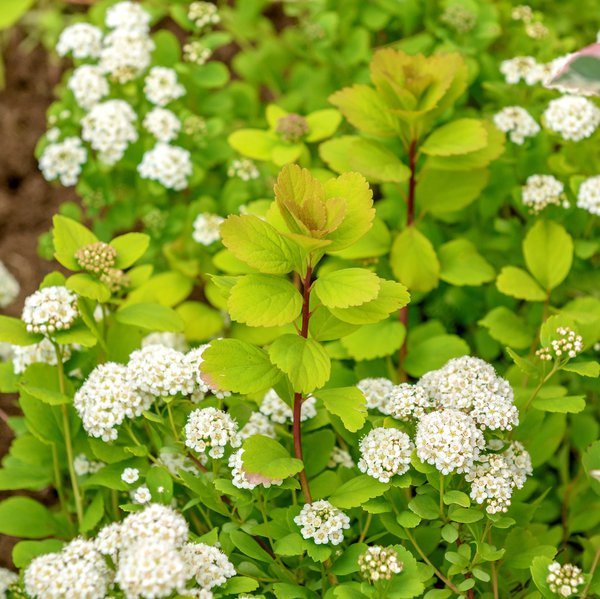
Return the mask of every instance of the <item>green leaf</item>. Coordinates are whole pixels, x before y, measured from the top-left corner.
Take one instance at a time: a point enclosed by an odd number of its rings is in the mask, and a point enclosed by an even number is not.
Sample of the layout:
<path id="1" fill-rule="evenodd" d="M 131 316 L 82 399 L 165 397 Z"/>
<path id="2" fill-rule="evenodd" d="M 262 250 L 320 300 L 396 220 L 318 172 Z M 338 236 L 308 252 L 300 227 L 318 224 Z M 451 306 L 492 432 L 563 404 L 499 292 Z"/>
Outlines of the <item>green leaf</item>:
<path id="1" fill-rule="evenodd" d="M 344 509 L 358 507 L 372 498 L 380 496 L 387 491 L 391 486 L 387 483 L 382 483 L 364 473 L 353 478 L 342 485 L 329 497 L 329 501 L 335 506 Z"/>
<path id="2" fill-rule="evenodd" d="M 251 344 L 235 339 L 220 339 L 212 342 L 208 348 L 203 352 L 202 377 L 208 384 L 217 388 L 240 393 L 252 393 L 266 390 L 274 386 L 281 377 L 281 373 L 271 362 L 266 352 Z"/>
<path id="3" fill-rule="evenodd" d="M 140 258 L 145 254 L 150 242 L 150 237 L 142 233 L 132 232 L 117 237 L 112 240 L 109 245 L 117 251 L 117 255 L 115 263 L 115 268 L 122 269 L 126 269 L 130 267 Z"/>
<path id="4" fill-rule="evenodd" d="M 465 523 L 473 523 L 483 519 L 484 515 L 480 509 L 472 508 L 468 508 L 458 507 L 460 508 L 451 507 L 448 511 L 448 518 L 454 522 Z"/>
<path id="5" fill-rule="evenodd" d="M 275 544 L 274 549 L 278 556 L 294 556 L 301 555 L 305 552 L 304 538 L 298 533 L 291 533 L 279 539 Z"/>
<path id="6" fill-rule="evenodd" d="M 420 147 L 420 151 L 431 156 L 448 156 L 465 154 L 482 149 L 487 145 L 487 132 L 481 121 L 474 119 L 464 118 L 453 121 L 435 129 L 428 137 Z"/>
<path id="7" fill-rule="evenodd" d="M 478 286 L 495 278 L 495 273 L 494 269 L 477 251 L 476 247 L 469 241 L 465 239 L 457 239 L 444 244 L 439 249 L 440 271 L 440 278 L 450 284 L 459 286 L 466 285 Z"/>
<path id="8" fill-rule="evenodd" d="M 111 292 L 107 286 L 89 273 L 78 273 L 71 276 L 66 281 L 65 286 L 69 289 L 84 297 L 103 303 L 107 302 L 111 296 Z"/>
<path id="9" fill-rule="evenodd" d="M 366 550 L 368 546 L 364 543 L 357 543 L 346 548 L 340 557 L 335 560 L 331 569 L 333 573 L 339 576 L 352 574 L 359 571 L 358 559 Z"/>
<path id="10" fill-rule="evenodd" d="M 97 492 L 92 501 L 85 511 L 84 516 L 79 528 L 80 532 L 84 533 L 93 530 L 101 520 L 104 515 L 104 502 L 102 492 Z"/>
<path id="11" fill-rule="evenodd" d="M 139 303 L 157 303 L 167 307 L 171 307 L 185 300 L 193 289 L 194 281 L 190 278 L 177 271 L 167 271 L 154 276 L 129 293 L 124 305 L 127 306 Z"/>
<path id="12" fill-rule="evenodd" d="M 456 490 L 450 490 L 445 493 L 443 497 L 443 503 L 446 505 L 451 505 L 456 504 L 465 508 L 467 508 L 471 505 L 471 501 L 469 497 L 466 493 Z"/>
<path id="13" fill-rule="evenodd" d="M 408 528 L 415 528 L 421 523 L 422 519 L 419 515 L 411 511 L 403 511 L 397 515 L 396 520 L 401 527 Z"/>
<path id="14" fill-rule="evenodd" d="M 573 241 L 571 237 L 562 226 L 552 221 L 538 220 L 525 237 L 523 244 L 523 252 L 528 269 L 545 290 L 549 291 L 559 285 L 567 276 L 571 267 L 573 256 Z"/>
<path id="15" fill-rule="evenodd" d="M 271 362 L 287 375 L 295 392 L 309 393 L 325 384 L 329 378 L 331 366 L 329 356 L 321 344 L 312 339 L 308 339 L 292 334 L 286 334 L 275 340 L 268 349 Z"/>
<path id="16" fill-rule="evenodd" d="M 393 545 L 399 560 L 403 565 L 402 572 L 393 577 L 387 590 L 386 595 L 388 599 L 411 599 L 415 597 L 422 597 L 424 590 L 424 585 L 422 581 L 424 577 L 415 558 L 412 553 L 401 545 Z"/>
<path id="17" fill-rule="evenodd" d="M 41 538 L 50 536 L 56 534 L 58 530 L 56 523 L 50 511 L 40 503 L 28 497 L 17 496 L 6 499 L 0 503 L 0 533 L 11 536 L 26 538 Z"/>
<path id="18" fill-rule="evenodd" d="M 2 9 L 0 12 L 0 30 L 9 28 L 19 20 L 30 8 L 33 4 L 34 0 L 11 0 L 11 2 L 2 5 Z"/>
<path id="19" fill-rule="evenodd" d="M 562 370 L 575 373 L 583 376 L 595 378 L 600 376 L 600 364 L 595 361 L 590 361 L 586 362 L 570 362 L 562 367 Z"/>
<path id="20" fill-rule="evenodd" d="M 139 303 L 125 306 L 119 309 L 115 314 L 115 319 L 120 323 L 138 327 L 148 330 L 155 331 L 173 331 L 178 332 L 184 330 L 184 323 L 181 317 L 172 309 L 156 303 Z"/>
<path id="21" fill-rule="evenodd" d="M 73 271 L 79 271 L 81 268 L 75 257 L 76 251 L 80 248 L 98 241 L 97 237 L 87 228 L 83 225 L 69 218 L 56 214 L 53 218 L 53 244 L 55 251 L 55 258 L 65 267 Z"/>
<path id="22" fill-rule="evenodd" d="M 380 322 L 361 326 L 358 330 L 342 338 L 341 343 L 351 357 L 358 361 L 365 360 L 370 360 L 391 355 L 401 347 L 404 341 L 405 335 L 405 328 L 403 324 L 397 320 L 384 320 Z"/>
<path id="23" fill-rule="evenodd" d="M 581 395 L 575 396 L 563 396 L 551 398 L 537 397 L 533 401 L 531 406 L 541 411 L 563 413 L 578 413 L 584 410 L 586 405 L 585 396 Z"/>
<path id="24" fill-rule="evenodd" d="M 502 269 L 497 278 L 496 285 L 499 291 L 509 296 L 530 301 L 544 301 L 546 298 L 546 293 L 530 275 L 523 269 L 511 266 L 507 266 Z"/>
<path id="25" fill-rule="evenodd" d="M 268 479 L 284 479 L 294 475 L 301 471 L 304 467 L 302 461 L 291 457 L 288 452 L 282 445 L 272 438 L 261 435 L 253 435 L 245 440 L 243 444 L 244 452 L 242 456 L 243 464 L 243 468 L 246 473 L 259 475 Z"/>
<path id="26" fill-rule="evenodd" d="M 80 321 L 68 329 L 56 332 L 54 335 L 54 340 L 60 345 L 78 344 L 87 347 L 94 347 L 98 341 L 96 335 L 87 327 L 83 321 Z"/>
<path id="27" fill-rule="evenodd" d="M 43 335 L 31 333 L 28 332 L 25 323 L 19 319 L 6 316 L 0 315 L 0 341 L 3 342 L 21 346 L 26 346 L 38 343 L 43 339 Z"/>
<path id="28" fill-rule="evenodd" d="M 224 325 L 223 318 L 220 312 L 201 302 L 188 301 L 178 306 L 175 310 L 184 323 L 183 330 L 187 339 L 191 341 L 206 341 L 212 338 L 222 331 Z"/>
<path id="29" fill-rule="evenodd" d="M 507 352 L 512 359 L 516 365 L 522 372 L 528 376 L 535 376 L 537 372 L 537 368 L 535 366 L 531 361 L 526 358 L 522 357 L 512 350 L 510 347 L 506 347 Z"/>
<path id="30" fill-rule="evenodd" d="M 550 591 L 547 580 L 548 574 L 548 568 L 553 560 L 543 555 L 534 558 L 530 566 L 531 576 L 537 588 L 545 599 L 554 599 L 557 595 Z"/>
<path id="31" fill-rule="evenodd" d="M 418 343 L 413 346 L 409 345 L 408 352 L 403 364 L 404 368 L 408 374 L 416 378 L 421 376 L 431 370 L 437 369 L 444 365 L 449 359 L 466 355 L 470 353 L 470 349 L 467 343 L 462 339 L 455 335 L 436 335 L 438 336 L 429 337 Z"/>
<path id="32" fill-rule="evenodd" d="M 302 252 L 296 244 L 279 233 L 274 227 L 255 216 L 248 215 L 242 216 L 230 215 L 221 226 L 221 234 L 224 245 L 241 261 L 267 274 L 285 274 L 293 270 L 300 270 L 302 262 Z"/>
<path id="33" fill-rule="evenodd" d="M 194 84 L 201 88 L 214 89 L 224 86 L 229 81 L 229 72 L 226 65 L 218 61 L 211 61 L 203 65 L 195 65 L 192 69 L 192 75 Z M 166 64 L 172 64 L 172 61 Z"/>
<path id="34" fill-rule="evenodd" d="M 440 170 L 432 168 L 425 168 L 420 176 L 416 194 L 416 202 L 421 210 L 437 215 L 442 215 L 459 210 L 469 205 L 480 196 L 489 179 L 489 173 L 487 169 L 474 169 L 466 171 L 458 171 Z"/>
<path id="35" fill-rule="evenodd" d="M 329 308 L 330 312 L 341 321 L 358 325 L 375 323 L 385 319 L 392 313 L 395 312 L 410 302 L 410 296 L 404 285 L 393 281 L 380 280 L 380 288 L 379 293 L 375 299 L 358 306 L 346 308 Z"/>
<path id="36" fill-rule="evenodd" d="M 306 142 L 316 142 L 331 136 L 335 133 L 342 119 L 342 115 L 336 109 L 323 109 L 310 113 L 305 117 L 310 131 L 306 137 Z"/>
<path id="37" fill-rule="evenodd" d="M 390 257 L 390 264 L 395 277 L 411 290 L 424 292 L 432 290 L 438 285 L 440 266 L 436 253 L 430 241 L 413 226 L 409 226 L 396 237 L 392 246 Z"/>
<path id="38" fill-rule="evenodd" d="M 170 505 L 173 495 L 173 479 L 170 473 L 163 467 L 155 465 L 148 470 L 146 477 L 146 483 L 151 494 L 153 501 L 156 502 Z"/>
<path id="39" fill-rule="evenodd" d="M 458 537 L 458 531 L 456 527 L 451 524 L 445 524 L 441 530 L 442 537 L 446 542 L 451 544 L 455 542 Z"/>
<path id="40" fill-rule="evenodd" d="M 257 581 L 251 578 L 243 576 L 235 576 L 227 580 L 227 581 L 220 589 L 220 591 L 227 595 L 251 592 L 257 589 L 259 585 Z"/>
<path id="41" fill-rule="evenodd" d="M 60 551 L 64 545 L 63 541 L 56 539 L 47 539 L 40 541 L 20 541 L 13 547 L 12 556 L 13 562 L 16 567 L 22 569 L 26 568 L 33 559 L 39 556 Z"/>
<path id="42" fill-rule="evenodd" d="M 431 495 L 422 494 L 414 497 L 408 504 L 409 509 L 423 519 L 433 520 L 439 518 L 440 514 L 439 511 L 439 507 L 437 503 Z"/>
<path id="43" fill-rule="evenodd" d="M 361 391 L 356 387 L 341 387 L 343 388 L 325 389 L 315 391 L 314 396 L 321 400 L 328 411 L 341 419 L 345 428 L 351 432 L 355 432 L 361 429 L 366 421 L 367 415 L 366 400 Z"/>
<path id="44" fill-rule="evenodd" d="M 600 495 L 600 440 L 593 442 L 582 456 L 582 462 L 591 487 L 597 495 Z"/>
<path id="45" fill-rule="evenodd" d="M 230 146 L 243 155 L 256 160 L 267 161 L 271 160 L 271 153 L 273 149 L 277 144 L 278 140 L 274 135 L 259 129 L 242 129 L 232 133 L 228 138 Z"/>
<path id="46" fill-rule="evenodd" d="M 380 287 L 380 279 L 376 274 L 368 270 L 360 268 L 349 268 L 329 272 L 319 277 L 313 285 L 314 292 L 325 306 L 333 308 L 345 308 L 353 306 L 357 306 L 374 299 L 378 295 Z"/>
<path id="47" fill-rule="evenodd" d="M 491 337 L 502 344 L 519 349 L 526 348 L 530 346 L 533 340 L 533 334 L 529 331 L 525 322 L 513 311 L 503 306 L 499 306 L 491 310 L 483 319 L 477 323 L 487 328 Z"/>
<path id="48" fill-rule="evenodd" d="M 256 560 L 271 563 L 273 558 L 263 549 L 260 546 L 250 535 L 239 530 L 232 530 L 229 534 L 231 540 L 235 547 L 244 554 Z"/>
<path id="49" fill-rule="evenodd" d="M 301 294 L 289 280 L 272 275 L 260 274 L 250 274 L 240 278 L 231 289 L 228 301 L 228 308 L 232 319 L 255 327 L 280 326 L 293 322 L 300 314 L 303 302 Z"/>

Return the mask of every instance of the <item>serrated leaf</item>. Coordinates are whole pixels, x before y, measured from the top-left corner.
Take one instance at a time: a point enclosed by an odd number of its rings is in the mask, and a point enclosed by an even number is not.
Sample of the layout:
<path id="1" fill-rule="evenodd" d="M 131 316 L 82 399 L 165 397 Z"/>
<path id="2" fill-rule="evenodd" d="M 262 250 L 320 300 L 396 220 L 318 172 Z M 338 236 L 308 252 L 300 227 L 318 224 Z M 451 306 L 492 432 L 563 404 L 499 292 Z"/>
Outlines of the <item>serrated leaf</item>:
<path id="1" fill-rule="evenodd" d="M 507 266 L 502 269 L 497 278 L 496 285 L 499 291 L 509 296 L 530 301 L 544 301 L 546 298 L 546 294 L 536 281 L 523 269 L 511 266 Z"/>
<path id="2" fill-rule="evenodd" d="M 362 474 L 353 478 L 342 485 L 329 497 L 329 501 L 335 506 L 343 509 L 347 509 L 357 507 L 371 499 L 379 496 L 389 489 L 390 485 L 387 483 L 382 483 L 366 474 Z"/>
<path id="3" fill-rule="evenodd" d="M 304 468 L 302 461 L 291 457 L 287 450 L 278 442 L 272 438 L 261 435 L 253 435 L 245 440 L 243 444 L 244 452 L 242 456 L 244 471 L 252 475 L 257 475 L 270 479 L 284 479 L 293 476 L 299 472 Z"/>
<path id="4" fill-rule="evenodd" d="M 356 387 L 342 387 L 344 388 L 325 389 L 319 390 L 314 393 L 315 397 L 321 400 L 329 412 L 339 417 L 342 421 L 346 429 L 352 432 L 356 432 L 362 428 L 366 420 L 367 416 L 366 399 L 360 390 Z"/>
<path id="5" fill-rule="evenodd" d="M 375 273 L 361 268 L 349 268 L 329 272 L 319 277 L 313 285 L 313 291 L 325 306 L 332 308 L 344 308 L 361 305 L 373 299 L 378 295 L 380 287 L 380 279 Z"/>
<path id="6" fill-rule="evenodd" d="M 462 118 L 443 125 L 435 129 L 420 146 L 420 150 L 425 154 L 433 156 L 448 156 L 465 154 L 483 149 L 487 144 L 487 132 L 481 121 L 476 119 Z"/>
<path id="7" fill-rule="evenodd" d="M 409 226 L 396 237 L 391 248 L 390 263 L 394 276 L 411 290 L 424 292 L 429 291 L 438 285 L 440 266 L 436 253 L 430 241 L 419 231 L 413 226 Z"/>

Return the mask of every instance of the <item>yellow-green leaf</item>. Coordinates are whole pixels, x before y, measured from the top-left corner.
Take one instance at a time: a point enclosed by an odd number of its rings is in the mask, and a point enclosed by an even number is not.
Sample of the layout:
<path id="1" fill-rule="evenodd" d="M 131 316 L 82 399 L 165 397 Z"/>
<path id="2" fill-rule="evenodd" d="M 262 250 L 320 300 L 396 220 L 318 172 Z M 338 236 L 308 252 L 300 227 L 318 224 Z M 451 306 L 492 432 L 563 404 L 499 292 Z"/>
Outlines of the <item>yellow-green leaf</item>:
<path id="1" fill-rule="evenodd" d="M 536 281 L 523 269 L 511 266 L 507 266 L 502 269 L 496 281 L 496 285 L 499 291 L 510 296 L 531 301 L 544 301 L 546 298 L 546 294 Z"/>
<path id="2" fill-rule="evenodd" d="M 374 273 L 362 268 L 349 268 L 329 272 L 319 277 L 313 286 L 314 292 L 325 306 L 336 308 L 344 308 L 360 305 L 375 298 L 378 294 L 380 287 L 380 278 Z"/>
<path id="3" fill-rule="evenodd" d="M 420 232 L 414 226 L 410 226 L 400 233 L 395 239 L 391 249 L 390 260 L 392 270 L 397 279 L 411 290 L 424 292 L 429 291 L 438 285 L 440 266 L 436 253 L 430 241 Z"/>

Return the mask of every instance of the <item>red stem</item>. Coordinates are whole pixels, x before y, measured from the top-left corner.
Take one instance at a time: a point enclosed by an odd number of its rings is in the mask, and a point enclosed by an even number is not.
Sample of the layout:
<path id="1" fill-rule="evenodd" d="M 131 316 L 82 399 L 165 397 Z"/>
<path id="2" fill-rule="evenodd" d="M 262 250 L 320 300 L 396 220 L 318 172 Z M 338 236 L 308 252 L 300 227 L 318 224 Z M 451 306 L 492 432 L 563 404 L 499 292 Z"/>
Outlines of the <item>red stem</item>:
<path id="1" fill-rule="evenodd" d="M 295 457 L 300 460 L 303 460 L 302 444 L 301 437 L 301 411 L 303 400 L 302 392 L 294 392 L 293 419 L 293 433 Z M 309 264 L 303 283 L 303 294 L 302 321 L 300 334 L 305 340 L 308 336 L 308 331 L 310 316 L 310 296 L 311 286 L 312 268 Z M 300 482 L 305 501 L 308 503 L 313 503 L 305 468 L 299 474 Z"/>

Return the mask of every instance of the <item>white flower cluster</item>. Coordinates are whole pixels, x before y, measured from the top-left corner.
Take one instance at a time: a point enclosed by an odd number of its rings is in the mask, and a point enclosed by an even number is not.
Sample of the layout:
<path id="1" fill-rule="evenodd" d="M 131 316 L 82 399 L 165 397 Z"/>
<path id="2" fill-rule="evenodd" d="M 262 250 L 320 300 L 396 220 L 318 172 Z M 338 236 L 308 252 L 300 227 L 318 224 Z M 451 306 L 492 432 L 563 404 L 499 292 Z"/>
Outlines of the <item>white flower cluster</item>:
<path id="1" fill-rule="evenodd" d="M 260 412 L 271 419 L 274 422 L 282 424 L 293 421 L 293 413 L 291 407 L 281 399 L 274 389 L 270 389 L 265 395 L 260 406 Z M 308 396 L 303 402 L 301 408 L 301 421 L 303 422 L 316 416 L 316 398 L 312 396 Z"/>
<path id="2" fill-rule="evenodd" d="M 237 177 L 243 181 L 247 181 L 259 178 L 260 174 L 254 162 L 245 158 L 233 160 L 227 172 L 228 176 L 231 178 Z"/>
<path id="3" fill-rule="evenodd" d="M 282 484 L 284 480 L 269 478 L 263 475 L 251 474 L 244 470 L 243 456 L 244 450 L 243 447 L 231 455 L 227 463 L 231 469 L 232 479 L 232 484 L 236 487 L 242 489 L 253 489 L 260 485 L 267 488 L 273 485 L 278 486 Z"/>
<path id="4" fill-rule="evenodd" d="M 306 539 L 313 539 L 316 544 L 323 544 L 330 543 L 334 545 L 340 544 L 343 540 L 343 530 L 350 528 L 350 520 L 346 514 L 326 500 L 320 500 L 304 505 L 300 513 L 294 518 L 294 522 L 300 527 L 302 536 Z"/>
<path id="5" fill-rule="evenodd" d="M 139 31 L 145 33 L 149 30 L 150 19 L 150 15 L 144 10 L 140 4 L 128 1 L 123 1 L 112 6 L 107 10 L 105 22 L 108 27 L 114 29 L 127 29 L 133 31 Z"/>
<path id="6" fill-rule="evenodd" d="M 209 60 L 212 55 L 212 51 L 199 40 L 195 40 L 188 43 L 183 46 L 183 56 L 185 61 L 199 65 L 204 65 Z"/>
<path id="7" fill-rule="evenodd" d="M 112 583 L 112 574 L 107 566 L 104 558 L 96 548 L 94 542 L 78 538 L 70 542 L 59 552 L 42 555 L 34 559 L 25 570 L 24 578 L 25 588 L 28 596 L 37 599 L 61 598 L 78 599 L 104 599 Z"/>
<path id="8" fill-rule="evenodd" d="M 83 166 L 87 158 L 87 151 L 82 145 L 81 140 L 77 137 L 67 137 L 63 141 L 49 144 L 45 147 L 40 157 L 39 166 L 43 176 L 48 181 L 52 181 L 58 178 L 63 186 L 74 186 L 77 182 Z"/>
<path id="9" fill-rule="evenodd" d="M 412 451 L 414 447 L 408 435 L 398 429 L 378 427 L 371 430 L 366 436 L 362 438 L 359 445 L 361 457 L 358 463 L 359 470 L 373 477 L 383 483 L 387 483 L 394 475 L 402 475 L 409 469 Z"/>
<path id="10" fill-rule="evenodd" d="M 188 18 L 193 21 L 197 28 L 202 29 L 208 26 L 218 24 L 221 20 L 217 10 L 217 6 L 209 2 L 201 1 L 195 1 L 190 4 L 188 11 Z"/>
<path id="11" fill-rule="evenodd" d="M 582 337 L 569 327 L 559 327 L 555 330 L 559 338 L 551 340 L 551 349 L 547 347 L 543 347 L 535 353 L 542 361 L 549 361 L 553 360 L 552 351 L 557 358 L 564 357 L 573 358 L 583 351 L 583 341 Z"/>
<path id="12" fill-rule="evenodd" d="M 177 191 L 187 188 L 187 179 L 192 175 L 192 165 L 190 152 L 187 150 L 178 146 L 173 146 L 163 142 L 158 142 L 152 149 L 144 153 L 142 160 L 137 169 L 142 178 L 157 181 L 165 187 Z"/>
<path id="13" fill-rule="evenodd" d="M 471 483 L 470 497 L 479 504 L 486 502 L 486 512 L 491 513 L 506 512 L 510 504 L 513 490 L 522 488 L 528 476 L 532 474 L 532 466 L 530 456 L 520 443 L 513 441 L 503 453 L 490 453 L 480 456 L 477 463 L 473 465 L 465 475 L 465 479 Z M 490 444 L 489 449 L 497 451 L 502 448 L 502 441 L 495 440 Z"/>
<path id="14" fill-rule="evenodd" d="M 86 110 L 90 109 L 109 93 L 109 85 L 101 69 L 95 65 L 83 65 L 75 69 L 68 82 L 68 88 L 72 91 L 77 104 Z"/>
<path id="15" fill-rule="evenodd" d="M 197 409 L 190 413 L 185 428 L 185 445 L 201 454 L 208 450 L 208 455 L 213 458 L 219 458 L 223 457 L 226 445 L 236 448 L 240 447 L 242 440 L 239 434 L 236 422 L 230 415 L 223 411 L 212 407 Z"/>
<path id="16" fill-rule="evenodd" d="M 398 420 L 406 421 L 420 418 L 426 411 L 434 406 L 423 386 L 401 383 L 401 384 L 393 386 L 385 401 L 383 401 L 380 410 L 383 414 L 389 415 Z"/>
<path id="17" fill-rule="evenodd" d="M 168 143 L 177 137 L 181 129 L 181 122 L 177 116 L 171 111 L 167 109 L 159 107 L 155 107 L 144 116 L 143 124 L 144 128 L 154 136 L 160 142 Z"/>
<path id="18" fill-rule="evenodd" d="M 162 448 L 159 457 L 159 462 L 173 475 L 178 475 L 178 471 L 190 472 L 188 473 L 198 474 L 198 468 L 191 460 L 181 453 L 167 450 L 169 449 Z M 203 457 L 206 457 L 201 455 L 201 462 Z"/>
<path id="19" fill-rule="evenodd" d="M 450 360 L 439 370 L 428 372 L 419 380 L 418 385 L 422 387 L 437 406 L 444 409 L 462 410 L 470 414 L 476 424 L 483 429 L 500 430 L 510 430 L 518 424 L 518 411 L 514 403 L 514 395 L 510 384 L 504 379 L 498 376 L 493 367 L 481 359 L 469 356 L 464 356 Z"/>
<path id="20" fill-rule="evenodd" d="M 214 587 L 224 584 L 228 578 L 235 576 L 236 572 L 233 565 L 222 551 L 216 547 L 201 543 L 185 543 L 182 548 L 181 552 L 188 569 L 188 575 L 192 575 L 203 590 L 208 590 Z"/>
<path id="21" fill-rule="evenodd" d="M 466 7 L 460 4 L 447 4 L 440 18 L 441 21 L 453 29 L 458 33 L 463 34 L 467 33 L 475 27 L 477 23 L 477 15 Z"/>
<path id="22" fill-rule="evenodd" d="M 185 89 L 177 80 L 177 74 L 172 68 L 156 66 L 150 69 L 149 73 L 144 80 L 144 92 L 147 98 L 150 102 L 159 106 L 163 107 L 185 94 Z"/>
<path id="23" fill-rule="evenodd" d="M 585 581 L 582 575 L 582 570 L 573 564 L 567 563 L 561 566 L 559 562 L 553 562 L 548 567 L 548 574 L 546 580 L 551 592 L 555 593 L 562 597 L 569 597 L 578 594 L 578 587 L 582 585 Z"/>
<path id="24" fill-rule="evenodd" d="M 540 131 L 540 127 L 533 117 L 523 108 L 519 106 L 510 106 L 505 108 L 493 116 L 493 121 L 496 127 L 501 131 L 508 133 L 510 141 L 521 146 L 527 138 L 536 136 Z"/>
<path id="25" fill-rule="evenodd" d="M 66 28 L 61 33 L 56 48 L 56 50 L 59 56 L 65 56 L 71 53 L 73 57 L 78 59 L 95 58 L 99 57 L 101 49 L 102 35 L 102 31 L 96 27 L 86 23 L 77 23 Z"/>
<path id="26" fill-rule="evenodd" d="M 346 468 L 350 469 L 354 468 L 355 464 L 352 457 L 348 451 L 337 446 L 334 446 L 331 453 L 327 466 L 330 468 L 335 468 L 338 466 L 342 466 Z"/>
<path id="27" fill-rule="evenodd" d="M 388 413 L 387 408 L 392 392 L 394 388 L 394 384 L 389 380 L 385 378 L 364 378 L 357 385 L 358 389 L 362 392 L 366 399 L 366 406 L 370 409 L 378 409 L 384 413 Z"/>
<path id="28" fill-rule="evenodd" d="M 122 158 L 129 144 L 138 140 L 138 134 L 134 125 L 137 117 L 130 104 L 123 100 L 111 99 L 93 106 L 91 110 L 84 116 L 81 122 L 82 128 L 82 138 L 90 143 L 91 147 L 99 153 L 100 160 L 109 165 L 113 165 Z"/>
<path id="29" fill-rule="evenodd" d="M 220 227 L 225 219 L 219 215 L 208 213 L 200 213 L 195 219 L 193 223 L 193 231 L 192 236 L 195 241 L 203 245 L 208 246 L 217 241 L 221 238 Z"/>
<path id="30" fill-rule="evenodd" d="M 246 439 L 254 435 L 263 435 L 272 438 L 276 438 L 276 434 L 274 426 L 267 416 L 259 412 L 253 412 L 250 417 L 247 423 L 240 429 L 239 434 L 242 439 Z"/>
<path id="31" fill-rule="evenodd" d="M 483 434 L 477 427 L 474 420 L 470 415 L 455 409 L 446 409 L 424 415 L 418 422 L 415 443 L 419 460 L 433 465 L 441 472 L 446 475 L 455 472 L 461 473 L 469 470 L 480 455 L 485 446 Z"/>
<path id="32" fill-rule="evenodd" d="M 0 308 L 4 308 L 13 302 L 17 297 L 20 291 L 20 286 L 18 282 L 0 259 Z"/>
<path id="33" fill-rule="evenodd" d="M 5 568 L 0 568 L 0 599 L 7 599 L 6 593 L 10 586 L 18 582 L 19 578 L 17 574 Z"/>
<path id="34" fill-rule="evenodd" d="M 57 331 L 65 330 L 70 328 L 79 315 L 77 307 L 77 295 L 63 286 L 50 286 L 36 291 L 25 299 L 22 317 L 28 331 L 36 333 L 51 334 Z"/>
<path id="35" fill-rule="evenodd" d="M 147 335 L 142 339 L 141 344 L 142 348 L 152 345 L 160 345 L 174 349 L 180 352 L 184 352 L 189 348 L 184 333 L 166 332 L 154 332 Z"/>
<path id="36" fill-rule="evenodd" d="M 138 76 L 150 65 L 152 52 L 156 46 L 145 31 L 133 30 L 123 27 L 118 28 L 106 35 L 103 41 L 103 46 L 100 56 L 99 66 L 103 73 L 107 74 L 111 80 L 121 84 L 127 83 Z"/>
<path id="37" fill-rule="evenodd" d="M 83 426 L 88 435 L 99 438 L 107 442 L 116 439 L 118 435 L 116 427 L 122 423 L 125 418 L 135 418 L 150 406 L 153 400 L 152 396 L 138 391 L 132 383 L 126 366 L 111 362 L 107 362 L 96 367 L 74 396 L 74 407 L 82 420 Z"/>
<path id="38" fill-rule="evenodd" d="M 559 57 L 548 63 L 538 63 L 532 56 L 518 56 L 508 60 L 503 61 L 500 66 L 500 71 L 505 77 L 507 83 L 512 85 L 517 84 L 522 80 L 528 85 L 532 86 L 540 83 L 544 84 L 557 74 L 571 56 L 569 55 Z"/>
<path id="39" fill-rule="evenodd" d="M 41 342 L 27 346 L 12 346 L 13 369 L 16 375 L 24 372 L 28 366 L 34 363 L 45 363 L 51 365 L 57 365 L 57 357 L 55 349 L 50 340 L 45 337 Z M 62 361 L 65 362 L 71 357 L 71 347 L 67 345 L 61 345 L 62 357 Z"/>
<path id="40" fill-rule="evenodd" d="M 358 563 L 360 570 L 362 576 L 371 582 L 375 582 L 379 580 L 390 580 L 394 575 L 402 572 L 404 565 L 398 558 L 396 550 L 392 547 L 387 547 L 375 545 L 367 548 L 367 550 L 358 557 Z"/>
<path id="41" fill-rule="evenodd" d="M 562 183 L 554 177 L 550 175 L 536 175 L 529 176 L 525 184 L 522 188 L 522 198 L 523 204 L 529 208 L 532 213 L 538 213 L 549 205 L 565 205 L 563 193 L 565 188 Z"/>
<path id="42" fill-rule="evenodd" d="M 594 214 L 600 216 L 600 175 L 586 179 L 580 186 L 577 195 L 577 207 L 587 210 L 590 214 Z"/>
<path id="43" fill-rule="evenodd" d="M 90 460 L 84 453 L 80 453 L 74 458 L 73 463 L 73 467 L 75 472 L 77 476 L 85 476 L 89 474 L 93 474 L 99 471 L 106 466 L 103 462 L 94 460 Z"/>
<path id="44" fill-rule="evenodd" d="M 549 129 L 559 134 L 564 140 L 577 141 L 590 137 L 595 131 L 600 123 L 600 109 L 590 100 L 582 96 L 570 95 L 565 95 L 551 101 L 543 114 L 544 125 Z"/>

